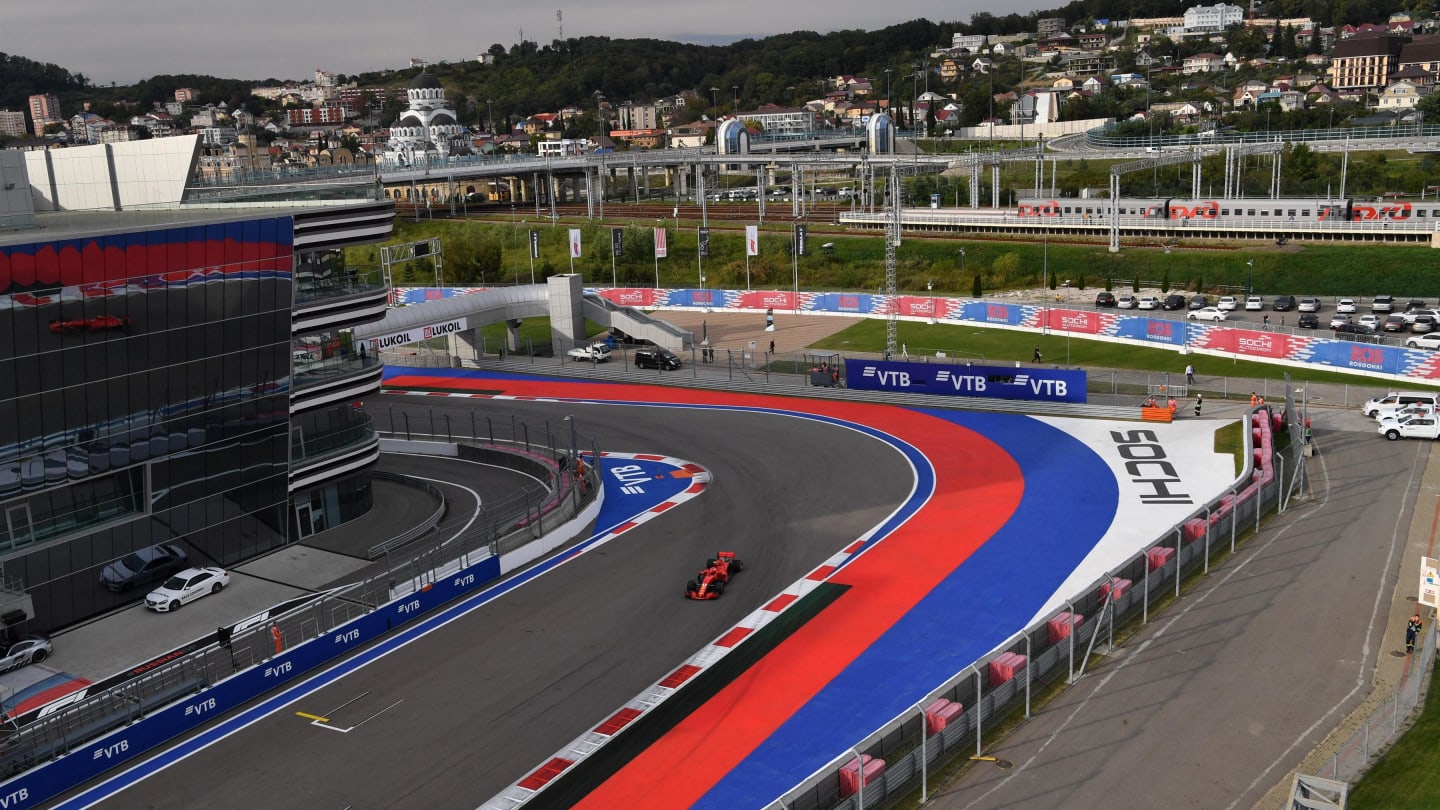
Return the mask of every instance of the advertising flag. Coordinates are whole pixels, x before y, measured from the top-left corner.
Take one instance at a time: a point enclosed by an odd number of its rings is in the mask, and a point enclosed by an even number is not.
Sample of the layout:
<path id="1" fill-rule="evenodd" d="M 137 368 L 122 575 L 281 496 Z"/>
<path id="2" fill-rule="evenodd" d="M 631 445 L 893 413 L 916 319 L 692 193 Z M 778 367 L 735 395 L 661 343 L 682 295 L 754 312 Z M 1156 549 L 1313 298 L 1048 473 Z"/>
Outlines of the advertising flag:
<path id="1" fill-rule="evenodd" d="M 620 228 L 613 228 L 611 233 L 612 239 L 612 256 L 619 259 L 623 254 L 623 230 Z"/>
<path id="2" fill-rule="evenodd" d="M 698 242 L 699 256 L 707 258 L 710 256 L 710 230 L 706 226 L 698 229 Z"/>
<path id="3" fill-rule="evenodd" d="M 581 229 L 569 229 L 569 236 L 570 258 L 579 258 L 582 256 L 581 249 Z"/>
<path id="4" fill-rule="evenodd" d="M 530 247 L 530 258 L 539 258 L 540 254 L 539 240 L 540 234 L 538 230 L 531 230 L 529 233 Z"/>
<path id="5" fill-rule="evenodd" d="M 798 224 L 795 227 L 795 237 L 796 255 L 801 256 L 807 255 L 808 225 Z"/>
<path id="6" fill-rule="evenodd" d="M 656 228 L 654 230 L 655 258 L 665 258 L 667 255 L 666 232 L 664 228 Z"/>
<path id="7" fill-rule="evenodd" d="M 758 249 L 758 226 L 754 225 L 746 225 L 746 256 L 757 256 L 759 252 Z"/>

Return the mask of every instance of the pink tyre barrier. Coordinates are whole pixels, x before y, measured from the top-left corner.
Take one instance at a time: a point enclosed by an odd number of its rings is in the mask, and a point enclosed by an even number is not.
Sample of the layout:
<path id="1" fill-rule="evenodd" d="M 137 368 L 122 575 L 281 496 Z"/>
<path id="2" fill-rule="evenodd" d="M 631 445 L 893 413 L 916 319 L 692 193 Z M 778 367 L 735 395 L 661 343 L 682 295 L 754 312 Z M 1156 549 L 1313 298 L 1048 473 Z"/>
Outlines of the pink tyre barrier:
<path id="1" fill-rule="evenodd" d="M 1115 577 L 1109 582 L 1100 584 L 1099 595 L 1102 602 L 1108 598 L 1117 600 L 1123 596 L 1130 588 L 1132 584 L 1131 580 Z"/>
<path id="2" fill-rule="evenodd" d="M 989 680 L 992 688 L 1014 678 L 1014 676 L 1026 666 L 1026 656 L 1007 651 L 989 663 Z"/>
<path id="3" fill-rule="evenodd" d="M 868 785 L 884 773 L 886 765 L 884 760 L 874 758 L 868 755 L 861 755 L 858 763 L 854 758 L 839 769 L 840 794 L 842 798 L 856 794 L 861 784 Z"/>
<path id="4" fill-rule="evenodd" d="M 927 736 L 933 735 L 943 730 L 963 714 L 964 708 L 960 703 L 941 698 L 935 701 L 924 709 Z"/>
<path id="5" fill-rule="evenodd" d="M 1061 612 L 1047 622 L 1047 631 L 1049 643 L 1054 644 L 1070 636 L 1074 627 L 1084 621 L 1084 616 L 1067 612 Z"/>
<path id="6" fill-rule="evenodd" d="M 1159 546 L 1149 549 L 1147 553 L 1149 568 L 1152 572 L 1164 567 L 1174 555 L 1175 549 L 1168 547 Z"/>

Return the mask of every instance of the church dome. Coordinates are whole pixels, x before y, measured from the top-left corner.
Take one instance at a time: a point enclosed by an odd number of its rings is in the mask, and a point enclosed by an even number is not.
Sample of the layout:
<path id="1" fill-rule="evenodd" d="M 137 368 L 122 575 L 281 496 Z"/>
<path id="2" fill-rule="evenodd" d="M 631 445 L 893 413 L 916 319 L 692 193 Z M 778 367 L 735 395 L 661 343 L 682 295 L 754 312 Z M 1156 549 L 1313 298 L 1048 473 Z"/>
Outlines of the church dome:
<path id="1" fill-rule="evenodd" d="M 409 89 L 441 88 L 442 86 L 436 76 L 427 72 L 422 72 L 409 82 Z"/>

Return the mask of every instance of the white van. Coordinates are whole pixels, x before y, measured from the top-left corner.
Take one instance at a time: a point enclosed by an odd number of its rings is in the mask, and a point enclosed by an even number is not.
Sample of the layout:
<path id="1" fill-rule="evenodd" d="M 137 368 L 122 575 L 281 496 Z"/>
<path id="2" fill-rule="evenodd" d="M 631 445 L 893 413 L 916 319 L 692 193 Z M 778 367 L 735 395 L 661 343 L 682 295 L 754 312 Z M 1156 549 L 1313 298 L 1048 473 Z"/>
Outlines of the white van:
<path id="1" fill-rule="evenodd" d="M 1383 396 L 1368 400 L 1362 408 L 1362 413 L 1367 416 L 1381 418 L 1388 413 L 1392 413 L 1407 406 L 1415 404 L 1424 404 L 1433 411 L 1440 400 L 1440 395 L 1435 392 L 1405 391 L 1407 392 L 1391 392 Z"/>

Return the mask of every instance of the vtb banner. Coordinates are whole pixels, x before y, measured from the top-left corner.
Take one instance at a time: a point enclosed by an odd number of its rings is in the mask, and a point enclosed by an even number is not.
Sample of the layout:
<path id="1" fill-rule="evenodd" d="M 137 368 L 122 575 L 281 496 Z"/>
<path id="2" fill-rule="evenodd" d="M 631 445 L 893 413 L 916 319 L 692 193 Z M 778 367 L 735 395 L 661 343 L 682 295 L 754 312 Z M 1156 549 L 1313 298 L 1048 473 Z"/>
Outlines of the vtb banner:
<path id="1" fill-rule="evenodd" d="M 1084 403 L 1087 399 L 1085 371 L 1020 367 L 960 365 L 846 359 L 846 385 L 853 389 L 1021 400 Z"/>
<path id="2" fill-rule="evenodd" d="M 664 258 L 667 256 L 666 233 L 665 228 L 654 228 L 654 249 L 656 258 Z"/>
<path id="3" fill-rule="evenodd" d="M 754 225 L 747 225 L 745 229 L 746 239 L 746 256 L 756 256 L 759 254 L 758 243 L 758 226 Z"/>

